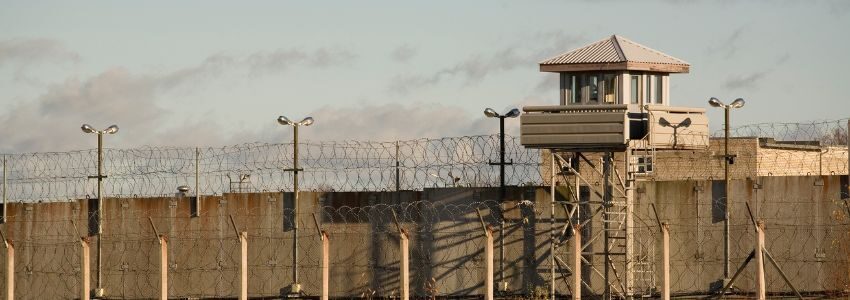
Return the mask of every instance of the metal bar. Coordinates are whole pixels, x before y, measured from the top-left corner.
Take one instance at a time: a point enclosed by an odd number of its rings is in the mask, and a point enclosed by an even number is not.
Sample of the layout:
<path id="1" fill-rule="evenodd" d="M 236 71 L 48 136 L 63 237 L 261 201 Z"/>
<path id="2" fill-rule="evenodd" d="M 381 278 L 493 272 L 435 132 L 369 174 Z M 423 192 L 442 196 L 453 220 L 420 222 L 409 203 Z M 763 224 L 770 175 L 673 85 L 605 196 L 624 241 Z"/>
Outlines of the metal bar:
<path id="1" fill-rule="evenodd" d="M 555 222 L 555 194 L 556 188 L 555 184 L 556 174 L 555 159 L 557 155 L 553 152 L 551 155 L 551 160 L 550 164 L 551 168 L 550 195 L 550 204 L 551 208 L 550 213 L 550 245 L 549 249 L 550 267 L 550 291 L 551 299 L 555 299 L 556 295 L 555 282 L 555 263 L 554 259 L 555 245 L 555 235 L 556 231 Z"/>
<path id="2" fill-rule="evenodd" d="M 81 279 L 80 292 L 80 300 L 86 300 L 90 299 L 90 276 L 91 278 L 90 269 L 90 248 L 89 241 L 87 237 L 82 237 L 78 240 L 80 240 L 81 249 L 80 272 Z"/>
<path id="3" fill-rule="evenodd" d="M 803 299 L 803 296 L 801 294 L 795 287 L 791 282 L 767 249 L 766 248 L 761 250 L 767 259 L 776 269 L 782 278 L 786 283 L 798 297 L 799 299 Z"/>
<path id="4" fill-rule="evenodd" d="M 480 209 L 476 207 L 476 211 L 478 215 L 480 222 L 482 226 L 482 229 L 485 234 L 489 234 L 489 230 L 485 222 L 481 213 Z"/>
<path id="5" fill-rule="evenodd" d="M 235 233 L 238 239 L 240 236 L 240 232 L 238 228 L 232 215 L 233 214 L 229 215 L 230 222 Z"/>
<path id="6" fill-rule="evenodd" d="M 730 107 L 726 106 L 724 109 L 725 114 L 724 157 L 724 183 L 725 194 L 724 217 L 724 278 L 729 278 L 730 268 L 730 208 L 731 204 L 730 197 L 729 156 L 730 115 Z"/>
<path id="7" fill-rule="evenodd" d="M 196 146 L 195 157 L 195 197 L 194 202 L 195 200 L 195 209 L 194 216 L 199 218 L 201 209 L 200 208 L 200 203 L 201 194 L 199 184 L 200 186 L 200 174 L 199 170 L 200 156 L 200 150 Z"/>
<path id="8" fill-rule="evenodd" d="M 395 150 L 395 188 L 396 192 L 400 191 L 400 158 L 399 154 L 400 152 L 400 148 L 399 141 L 396 141 Z"/>
<path id="9" fill-rule="evenodd" d="M 160 300 L 168 300 L 168 242 L 166 236 L 159 236 L 160 250 Z"/>
<path id="10" fill-rule="evenodd" d="M 604 191 L 603 204 L 604 209 L 603 216 L 603 220 L 604 250 L 605 254 L 604 259 L 604 263 L 605 267 L 604 272 L 605 287 L 604 288 L 603 299 L 612 299 L 611 290 L 611 283 L 609 271 L 610 270 L 609 266 L 611 263 L 610 253 L 609 227 L 609 223 L 604 221 L 608 219 L 611 202 L 610 179 L 610 171 L 611 167 L 609 157 L 610 159 L 611 152 L 605 152 L 603 162 L 603 193 Z"/>
<path id="11" fill-rule="evenodd" d="M 329 300 L 329 266 L 330 268 L 329 259 L 329 237 L 324 231 L 320 231 L 321 240 L 322 244 L 322 260 L 321 264 L 322 278 L 322 283 L 321 300 Z M 315 214 L 314 219 L 315 221 Z"/>
<path id="12" fill-rule="evenodd" d="M 555 258 L 558 268 L 563 269 L 565 269 L 572 274 L 575 272 L 561 259 L 562 258 L 556 256 Z M 570 283 L 567 279 L 566 276 L 561 276 L 562 279 L 570 294 L 574 294 L 573 290 L 570 285 Z"/>
<path id="13" fill-rule="evenodd" d="M 161 236 L 158 231 L 151 217 L 148 217 L 149 221 L 150 224 L 153 230 L 155 235 L 157 238 Z"/>
<path id="14" fill-rule="evenodd" d="M 294 293 L 300 292 L 300 287 L 298 284 L 298 222 L 298 174 L 299 170 L 298 161 L 298 130 L 299 126 L 296 125 L 292 127 L 294 131 L 293 140 L 294 155 L 293 160 L 293 197 L 293 237 L 292 260 L 293 286 Z"/>
<path id="15" fill-rule="evenodd" d="M 766 300 L 766 294 L 764 260 L 763 250 L 765 245 L 764 232 L 764 224 L 760 220 L 756 227 L 756 246 L 754 250 L 755 251 L 756 277 L 755 275 L 756 291 L 756 296 L 758 300 Z"/>
<path id="16" fill-rule="evenodd" d="M 248 249 L 247 232 L 242 232 L 238 234 L 240 249 L 240 264 L 239 268 L 240 284 L 239 300 L 248 300 L 248 263 L 247 265 Z"/>
<path id="17" fill-rule="evenodd" d="M 103 293 L 102 280 L 102 243 L 103 235 L 102 237 L 103 223 L 103 210 L 104 202 L 102 198 L 102 178 L 103 180 L 102 168 L 103 134 L 99 132 L 97 134 L 97 173 L 97 199 L 98 206 L 97 209 L 97 236 L 98 234 L 97 243 L 97 271 L 96 278 L 97 294 Z"/>
<path id="18" fill-rule="evenodd" d="M 505 118 L 503 116 L 499 118 L 500 122 L 500 196 L 499 200 L 500 208 L 506 198 L 505 175 L 505 143 L 504 124 Z M 504 239 L 504 219 L 500 223 L 500 237 L 499 246 L 500 250 L 499 277 L 500 287 L 505 284 L 504 281 L 504 262 L 505 258 Z"/>
<path id="19" fill-rule="evenodd" d="M 403 229 L 399 222 L 397 218 L 397 216 L 394 209 L 391 209 L 392 214 L 393 218 L 393 220 L 396 226 L 399 233 L 402 233 L 403 231 Z"/>
<path id="20" fill-rule="evenodd" d="M 484 289 L 485 287 L 484 296 L 484 300 L 494 300 L 494 280 L 493 276 L 494 270 L 493 262 L 494 258 L 493 236 L 492 231 L 485 227 L 485 247 L 484 251 L 485 257 L 485 280 Z M 479 214 L 480 217 L 480 211 Z"/>
<path id="21" fill-rule="evenodd" d="M 401 295 L 401 300 L 409 300 L 409 240 L 407 234 L 402 229 L 399 233 L 400 243 L 400 263 L 399 282 L 400 286 L 399 288 Z"/>
<path id="22" fill-rule="evenodd" d="M 581 288 L 582 276 L 581 272 L 582 254 L 583 249 L 582 244 L 582 239 L 580 227 L 576 226 L 573 226 L 574 239 L 573 250 L 573 261 L 574 265 L 573 280 L 573 299 L 581 299 Z"/>
<path id="23" fill-rule="evenodd" d="M 598 191 L 592 188 L 593 185 L 592 185 L 580 175 L 578 171 L 574 169 L 570 166 L 567 166 L 579 180 L 589 187 L 588 188 L 592 190 L 595 194 L 601 198 L 603 197 L 603 193 L 601 193 Z M 555 179 L 553 174 L 553 176 L 553 178 L 552 179 L 554 183 L 554 179 Z M 554 175 L 554 170 L 553 171 Z"/>
<path id="24" fill-rule="evenodd" d="M 14 246 L 10 241 L 3 238 L 3 240 L 6 250 L 6 300 L 15 300 L 15 252 Z"/>
<path id="25" fill-rule="evenodd" d="M 726 291 L 730 288 L 737 278 L 747 265 L 755 256 L 755 252 L 753 249 L 748 256 L 736 272 L 732 277 L 721 290 L 717 296 L 718 299 L 724 295 Z"/>
<path id="26" fill-rule="evenodd" d="M 663 223 L 661 227 L 662 237 L 662 277 L 663 281 L 662 286 L 662 300 L 670 300 L 670 258 L 669 235 L 669 227 L 667 223 Z"/>
<path id="27" fill-rule="evenodd" d="M 7 213 L 7 162 L 6 155 L 4 155 L 3 158 L 3 189 L 2 193 L 3 201 L 2 214 L 0 217 L 0 224 L 6 223 L 7 217 L 6 219 Z"/>
<path id="28" fill-rule="evenodd" d="M 314 222 L 315 226 L 320 237 L 321 240 L 323 237 L 323 232 L 317 218 L 315 213 L 312 213 L 312 215 Z"/>
<path id="29" fill-rule="evenodd" d="M 650 205 L 654 213 L 655 219 L 657 224 L 659 228 L 659 230 L 662 230 L 663 232 L 663 224 L 660 220 L 660 218 L 655 205 L 654 203 L 650 203 Z"/>

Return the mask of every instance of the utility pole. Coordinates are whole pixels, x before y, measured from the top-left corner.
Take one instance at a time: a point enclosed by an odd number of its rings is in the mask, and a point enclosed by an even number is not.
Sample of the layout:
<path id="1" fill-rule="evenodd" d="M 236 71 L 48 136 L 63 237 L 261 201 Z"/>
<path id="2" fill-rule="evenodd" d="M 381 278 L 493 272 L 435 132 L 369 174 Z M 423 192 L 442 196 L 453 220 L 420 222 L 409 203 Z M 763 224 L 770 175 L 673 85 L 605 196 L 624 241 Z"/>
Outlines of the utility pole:
<path id="1" fill-rule="evenodd" d="M 507 162 L 505 160 L 505 118 L 517 118 L 520 113 L 518 109 L 514 108 L 504 114 L 499 114 L 489 107 L 484 112 L 485 116 L 492 118 L 498 118 L 500 123 L 499 139 L 500 143 L 500 159 L 498 163 L 490 162 L 489 165 L 498 165 L 500 170 L 500 180 L 499 201 L 500 207 L 503 205 L 506 198 L 505 171 L 505 165 L 513 165 L 513 161 Z M 499 263 L 499 288 L 502 292 L 507 290 L 507 283 L 504 278 L 504 262 L 505 258 L 504 243 L 505 238 L 504 234 L 505 230 L 504 217 L 502 217 L 499 229 L 500 234 L 499 245 L 500 258 Z M 501 209 L 502 213 L 505 210 Z"/>
<path id="2" fill-rule="evenodd" d="M 292 217 L 293 227 L 292 270 L 293 282 L 290 288 L 290 293 L 297 294 L 301 292 L 301 287 L 298 281 L 298 219 L 298 173 L 304 169 L 299 168 L 298 149 L 298 130 L 300 126 L 310 126 L 314 121 L 312 117 L 307 117 L 299 122 L 293 122 L 284 116 L 280 116 L 277 120 L 279 124 L 291 126 L 293 127 L 293 168 L 283 170 L 286 171 L 293 172 L 293 219 Z"/>

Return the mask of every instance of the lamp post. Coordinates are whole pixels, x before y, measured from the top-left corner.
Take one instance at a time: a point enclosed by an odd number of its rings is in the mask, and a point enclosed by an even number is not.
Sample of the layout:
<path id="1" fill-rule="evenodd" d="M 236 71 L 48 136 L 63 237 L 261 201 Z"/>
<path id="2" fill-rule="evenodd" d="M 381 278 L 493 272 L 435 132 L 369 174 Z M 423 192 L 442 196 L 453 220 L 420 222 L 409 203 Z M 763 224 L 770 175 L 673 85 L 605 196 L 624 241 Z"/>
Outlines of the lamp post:
<path id="1" fill-rule="evenodd" d="M 298 270 L 297 266 L 298 252 L 298 224 L 297 220 L 298 212 L 298 173 L 304 169 L 298 167 L 298 130 L 300 126 L 308 126 L 312 125 L 314 121 L 312 117 L 307 117 L 299 122 L 294 122 L 284 116 L 280 116 L 277 120 L 279 124 L 293 127 L 293 168 L 283 170 L 286 171 L 293 172 L 293 237 L 292 260 L 292 266 L 293 282 L 290 288 L 290 293 L 300 293 L 301 287 L 298 281 Z"/>
<path id="2" fill-rule="evenodd" d="M 518 109 L 514 108 L 501 115 L 491 108 L 486 108 L 484 111 L 485 116 L 489 118 L 498 118 L 500 123 L 500 130 L 499 134 L 500 146 L 500 159 L 498 163 L 492 162 L 488 163 L 491 165 L 498 165 L 500 168 L 500 195 L 499 202 L 501 206 L 504 201 L 506 196 L 505 181 L 505 165 L 513 165 L 513 161 L 509 162 L 505 162 L 505 143 L 504 124 L 506 118 L 515 118 L 519 116 L 520 112 Z M 499 289 L 503 291 L 507 289 L 507 284 L 504 279 L 504 226 L 504 219 L 500 224 L 500 237 L 499 241 L 500 253 L 500 259 L 499 266 L 500 270 L 499 275 Z"/>
<path id="3" fill-rule="evenodd" d="M 729 280 L 730 270 L 730 203 L 730 188 L 729 165 L 734 163 L 734 159 L 735 155 L 729 155 L 729 148 L 730 122 L 730 111 L 734 108 L 740 108 L 745 105 L 745 101 L 741 97 L 735 100 L 728 106 L 713 96 L 708 102 L 712 107 L 723 108 L 725 116 L 724 133 L 724 153 L 723 157 L 725 161 L 724 166 L 725 195 L 724 210 L 724 281 Z"/>
<path id="4" fill-rule="evenodd" d="M 104 295 L 104 290 L 102 286 L 102 243 L 103 221 L 102 212 L 103 214 L 102 184 L 103 179 L 107 177 L 103 175 L 103 159 L 102 155 L 103 149 L 103 134 L 113 134 L 117 133 L 119 129 L 117 125 L 112 125 L 103 130 L 97 130 L 88 124 L 84 124 L 80 127 L 84 133 L 91 133 L 97 135 L 97 176 L 88 176 L 88 178 L 97 178 L 97 233 L 98 237 L 97 242 L 97 270 L 95 296 L 100 297 Z"/>

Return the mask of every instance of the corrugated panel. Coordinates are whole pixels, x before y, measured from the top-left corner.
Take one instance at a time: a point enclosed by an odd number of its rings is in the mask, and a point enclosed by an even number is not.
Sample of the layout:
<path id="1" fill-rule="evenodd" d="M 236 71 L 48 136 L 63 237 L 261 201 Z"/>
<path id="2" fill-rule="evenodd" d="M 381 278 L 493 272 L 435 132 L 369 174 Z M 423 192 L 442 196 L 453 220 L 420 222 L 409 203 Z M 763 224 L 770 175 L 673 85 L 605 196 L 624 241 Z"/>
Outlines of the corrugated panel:
<path id="1" fill-rule="evenodd" d="M 624 57 L 621 56 L 612 38 L 607 38 L 577 49 L 576 49 L 541 62 L 541 64 L 563 64 L 586 63 L 603 63 L 620 62 L 624 61 Z"/>
<path id="2" fill-rule="evenodd" d="M 633 62 L 667 64 L 684 65 L 690 65 L 684 61 L 655 50 L 632 41 L 615 35 L 611 37 L 616 39 L 622 52 L 624 53 L 626 61 Z"/>
<path id="3" fill-rule="evenodd" d="M 539 64 L 544 65 L 577 64 L 592 63 L 608 63 L 631 62 L 664 64 L 683 65 L 690 65 L 686 62 L 619 36 L 613 35 L 612 36 L 585 46 L 565 53 L 546 60 Z"/>

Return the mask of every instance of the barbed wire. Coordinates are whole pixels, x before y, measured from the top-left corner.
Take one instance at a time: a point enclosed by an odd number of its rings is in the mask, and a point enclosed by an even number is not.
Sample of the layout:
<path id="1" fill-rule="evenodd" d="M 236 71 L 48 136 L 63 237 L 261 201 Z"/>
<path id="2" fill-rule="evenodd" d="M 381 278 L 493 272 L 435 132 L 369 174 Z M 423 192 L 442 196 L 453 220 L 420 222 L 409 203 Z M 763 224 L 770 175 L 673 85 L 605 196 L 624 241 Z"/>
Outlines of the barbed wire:
<path id="1" fill-rule="evenodd" d="M 299 144 L 300 186 L 303 191 L 376 191 L 421 190 L 425 188 L 454 186 L 477 187 L 493 187 L 499 185 L 499 169 L 489 163 L 499 159 L 499 135 L 487 135 L 387 142 L 348 141 L 336 142 L 308 142 Z M 293 144 L 253 143 L 232 146 L 199 148 L 149 147 L 134 149 L 104 149 L 104 170 L 108 178 L 103 181 L 105 197 L 149 197 L 175 194 L 178 186 L 188 186 L 194 191 L 189 194 L 212 195 L 236 192 L 292 191 L 292 173 L 285 170 L 293 167 Z M 759 137 L 751 140 L 733 140 L 730 144 L 737 157 L 731 171 L 733 178 L 765 176 L 799 176 L 847 174 L 847 119 L 820 122 L 757 124 L 733 128 L 732 137 Z M 40 202 L 63 201 L 96 197 L 96 180 L 88 177 L 96 174 L 96 149 L 65 152 L 32 153 L 5 155 L 7 199 L 12 202 Z M 679 150 L 655 151 L 653 177 L 657 180 L 720 178 L 723 161 L 705 153 L 722 151 L 722 140 L 714 139 L 705 151 Z M 507 136 L 506 141 L 506 159 L 514 164 L 506 166 L 506 184 L 510 186 L 545 185 L 548 181 L 544 151 L 524 148 L 517 137 Z M 723 131 L 713 133 L 714 138 L 723 137 Z"/>

